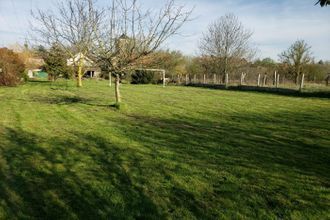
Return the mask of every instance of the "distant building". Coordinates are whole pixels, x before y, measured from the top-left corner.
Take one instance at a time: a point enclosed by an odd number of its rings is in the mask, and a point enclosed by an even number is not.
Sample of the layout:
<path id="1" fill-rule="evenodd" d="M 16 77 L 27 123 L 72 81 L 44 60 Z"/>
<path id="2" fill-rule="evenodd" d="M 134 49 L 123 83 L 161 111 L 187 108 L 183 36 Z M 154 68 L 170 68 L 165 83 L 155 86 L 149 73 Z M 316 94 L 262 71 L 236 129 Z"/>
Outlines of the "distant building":
<path id="1" fill-rule="evenodd" d="M 41 58 L 28 58 L 25 60 L 25 64 L 28 68 L 28 74 L 27 74 L 29 78 L 47 78 L 46 73 L 42 71 L 42 67 L 45 63 L 43 59 Z M 40 74 L 41 73 L 43 74 Z"/>
<path id="2" fill-rule="evenodd" d="M 74 58 L 71 58 L 67 60 L 67 65 L 70 66 L 74 67 L 78 65 L 76 64 L 82 59 L 84 71 L 83 77 L 93 78 L 97 78 L 100 77 L 101 73 L 101 69 L 90 59 L 82 54 L 83 53 L 77 53 Z"/>
<path id="3" fill-rule="evenodd" d="M 48 79 L 48 73 L 45 72 L 41 69 L 35 69 L 31 70 L 32 69 L 28 70 L 28 74 L 27 74 L 29 78 L 35 78 L 44 79 Z"/>

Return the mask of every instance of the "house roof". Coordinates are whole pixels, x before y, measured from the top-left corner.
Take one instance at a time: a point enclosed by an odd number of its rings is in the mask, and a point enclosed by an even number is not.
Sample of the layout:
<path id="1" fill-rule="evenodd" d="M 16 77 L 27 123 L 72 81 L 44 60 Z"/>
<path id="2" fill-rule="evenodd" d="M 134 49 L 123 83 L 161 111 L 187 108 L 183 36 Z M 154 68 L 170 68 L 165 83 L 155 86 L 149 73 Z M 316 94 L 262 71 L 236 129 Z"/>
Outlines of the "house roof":
<path id="1" fill-rule="evenodd" d="M 68 66 L 72 66 L 76 64 L 82 59 L 83 61 L 83 65 L 86 67 L 91 67 L 95 66 L 95 63 L 89 58 L 81 53 L 79 53 L 74 56 L 74 57 L 67 60 L 67 64 Z"/>

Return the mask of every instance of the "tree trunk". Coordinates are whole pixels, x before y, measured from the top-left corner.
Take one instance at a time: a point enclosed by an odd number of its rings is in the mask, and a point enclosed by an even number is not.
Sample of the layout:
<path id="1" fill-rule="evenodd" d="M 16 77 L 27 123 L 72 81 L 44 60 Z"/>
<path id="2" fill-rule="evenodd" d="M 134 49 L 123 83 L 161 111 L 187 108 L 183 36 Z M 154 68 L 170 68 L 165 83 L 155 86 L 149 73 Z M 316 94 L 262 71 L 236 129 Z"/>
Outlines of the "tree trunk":
<path id="1" fill-rule="evenodd" d="M 77 87 L 82 87 L 82 64 L 80 63 L 79 62 L 78 69 L 77 83 Z"/>
<path id="2" fill-rule="evenodd" d="M 113 86 L 112 85 L 112 74 L 113 73 L 109 72 L 109 87 Z"/>
<path id="3" fill-rule="evenodd" d="M 119 89 L 120 85 L 120 78 L 119 74 L 116 74 L 115 89 L 115 93 L 116 103 L 117 105 L 120 104 L 121 100 L 120 93 L 120 87 Z"/>
<path id="4" fill-rule="evenodd" d="M 226 79 L 226 75 L 228 74 L 223 74 L 222 79 L 222 81 L 225 85 Z"/>
<path id="5" fill-rule="evenodd" d="M 228 72 L 225 76 L 225 86 L 227 89 L 229 82 L 229 77 Z"/>
<path id="6" fill-rule="evenodd" d="M 226 85 L 227 68 L 228 62 L 228 58 L 226 55 L 225 57 L 224 60 L 225 58 L 224 66 L 223 81 L 223 83 L 224 81 Z"/>

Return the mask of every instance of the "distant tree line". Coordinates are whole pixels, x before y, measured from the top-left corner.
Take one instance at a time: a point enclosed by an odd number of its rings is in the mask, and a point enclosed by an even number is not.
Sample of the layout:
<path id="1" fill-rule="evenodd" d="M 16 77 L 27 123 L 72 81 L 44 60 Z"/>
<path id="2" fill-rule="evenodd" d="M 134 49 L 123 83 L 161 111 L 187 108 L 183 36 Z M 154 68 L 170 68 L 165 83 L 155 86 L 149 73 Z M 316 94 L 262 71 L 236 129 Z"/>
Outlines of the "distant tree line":
<path id="1" fill-rule="evenodd" d="M 312 53 L 311 48 L 304 40 L 297 40 L 286 50 L 279 54 L 279 63 L 269 58 L 255 60 L 256 49 L 251 42 L 253 32 L 246 28 L 234 14 L 227 14 L 220 17 L 209 25 L 199 42 L 199 55 L 193 57 L 185 56 L 180 51 L 159 50 L 161 44 L 171 36 L 175 34 L 189 19 L 191 11 L 176 5 L 174 0 L 170 0 L 163 6 L 161 13 L 157 16 L 149 11 L 144 11 L 138 5 L 137 0 L 126 1 L 122 0 L 116 0 L 106 9 L 95 7 L 95 0 L 69 0 L 58 3 L 58 13 L 38 10 L 34 12 L 34 17 L 39 23 L 35 31 L 39 37 L 38 41 L 44 44 L 36 48 L 28 48 L 26 44 L 22 53 L 18 54 L 18 58 L 28 68 L 32 68 L 28 61 L 30 57 L 38 57 L 44 60 L 43 70 L 47 71 L 51 80 L 55 80 L 60 77 L 77 79 L 77 86 L 82 86 L 81 80 L 84 67 L 82 60 L 75 63 L 74 68 L 68 68 L 67 59 L 74 57 L 77 53 L 90 58 L 101 67 L 104 76 L 114 76 L 116 80 L 116 92 L 117 102 L 120 102 L 119 83 L 124 79 L 129 79 L 134 69 L 157 68 L 166 70 L 166 77 L 173 79 L 189 75 L 188 77 L 204 75 L 210 77 L 215 74 L 221 77 L 220 81 L 224 82 L 227 75 L 232 77 L 244 71 L 247 75 L 260 74 L 270 74 L 276 70 L 288 79 L 298 82 L 302 74 L 306 75 L 309 80 L 321 81 L 329 71 L 329 63 L 325 61 L 315 62 Z M 11 71 L 7 64 L 8 58 L 2 57 L 0 61 L 2 77 Z M 20 73 L 16 73 L 16 79 L 24 76 L 24 70 L 17 68 Z M 316 2 L 322 6 L 329 5 L 329 0 Z M 7 55 L 12 52 L 6 51 Z"/>

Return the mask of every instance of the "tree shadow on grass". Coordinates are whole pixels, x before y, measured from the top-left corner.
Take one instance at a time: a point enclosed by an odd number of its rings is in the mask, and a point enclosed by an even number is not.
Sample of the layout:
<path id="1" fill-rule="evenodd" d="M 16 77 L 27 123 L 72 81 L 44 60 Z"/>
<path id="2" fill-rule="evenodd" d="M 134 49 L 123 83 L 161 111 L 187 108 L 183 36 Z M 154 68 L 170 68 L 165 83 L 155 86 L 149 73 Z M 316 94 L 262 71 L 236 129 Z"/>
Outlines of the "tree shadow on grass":
<path id="1" fill-rule="evenodd" d="M 329 200 L 324 197 L 324 193 L 329 192 L 330 184 L 329 165 L 330 151 L 329 147 L 330 140 L 328 136 L 312 131 L 321 124 L 310 125 L 304 119 L 305 115 L 298 113 L 286 116 L 287 120 L 277 120 L 282 113 L 278 113 L 265 118 L 259 115 L 235 115 L 236 122 L 223 120 L 218 122 L 186 117 L 167 119 L 130 115 L 126 122 L 121 119 L 117 123 L 120 129 L 132 142 L 143 143 L 162 164 L 158 164 L 159 170 L 163 169 L 171 176 L 187 176 L 198 179 L 204 176 L 203 181 L 210 186 L 202 194 L 196 193 L 194 187 L 187 189 L 192 183 L 187 181 L 185 186 L 176 185 L 170 194 L 170 201 L 176 209 L 181 208 L 189 211 L 198 218 L 219 218 L 224 213 L 232 217 L 237 217 L 241 215 L 252 218 L 270 217 L 279 218 L 289 218 L 293 213 L 297 212 L 303 216 L 323 216 L 330 207 Z M 290 118 L 298 120 L 294 124 L 288 125 Z M 168 171 L 168 167 L 172 167 L 171 162 L 178 167 Z M 323 132 L 329 133 L 326 127 Z M 306 128 L 311 129 L 306 134 Z"/>
<path id="2" fill-rule="evenodd" d="M 329 144 L 327 121 L 323 121 L 322 131 L 316 130 L 322 122 L 310 122 L 303 120 L 307 115 L 298 113 L 288 113 L 283 121 L 279 119 L 278 114 L 254 115 L 240 113 L 217 120 L 211 114 L 208 120 L 181 116 L 171 118 L 149 117 L 133 114 L 111 119 L 116 126 L 116 136 L 124 138 L 118 144 L 97 133 L 81 133 L 74 131 L 65 138 L 56 136 L 44 137 L 19 129 L 5 128 L 5 138 L 0 138 L 0 218 L 3 211 L 5 218 L 70 219 L 139 219 L 190 218 L 205 219 L 234 218 L 291 218 L 296 212 L 298 217 L 315 218 L 324 216 L 329 208 L 329 199 L 323 196 L 329 192 Z M 319 114 L 325 113 L 320 110 Z"/>
<path id="3" fill-rule="evenodd" d="M 7 139 L 1 143 L 0 154 L 0 216 L 10 219 L 34 218 L 39 219 L 114 219 L 150 219 L 162 217 L 153 201 L 146 196 L 142 189 L 135 185 L 123 167 L 121 156 L 122 150 L 111 143 L 99 137 L 93 137 L 82 134 L 75 134 L 77 141 L 54 138 L 47 139 L 21 130 L 7 128 L 5 132 Z"/>
<path id="4" fill-rule="evenodd" d="M 58 105 L 66 105 L 80 103 L 85 103 L 89 101 L 89 99 L 73 95 L 56 95 L 58 96 L 50 97 L 45 97 L 41 96 L 35 97 L 31 97 L 31 100 L 35 102 Z"/>
<path id="5" fill-rule="evenodd" d="M 242 91 L 247 92 L 264 93 L 294 97 L 300 97 L 309 98 L 313 97 L 318 98 L 330 98 L 330 91 L 306 91 L 300 92 L 300 91 L 296 89 L 284 88 L 264 87 L 252 86 L 243 85 L 239 86 L 230 86 L 226 87 L 225 85 L 203 84 L 188 84 L 187 86 L 204 88 L 221 90 Z"/>
<path id="6" fill-rule="evenodd" d="M 197 152 L 192 157 L 204 160 L 209 159 L 211 151 L 216 155 L 225 153 L 240 160 L 243 155 L 247 159 L 262 165 L 266 165 L 278 163 L 289 168 L 296 168 L 302 172 L 310 172 L 315 175 L 318 174 L 322 177 L 330 178 L 330 174 L 327 171 L 328 166 L 324 166 L 329 158 L 330 154 L 330 150 L 326 144 L 330 142 L 330 138 L 326 135 L 320 134 L 311 130 L 321 127 L 321 124 L 308 125 L 304 114 L 294 113 L 285 117 L 295 119 L 295 123 L 290 125 L 289 120 L 281 120 L 281 112 L 265 118 L 259 115 L 240 114 L 231 119 L 219 121 L 219 122 L 186 117 L 182 117 L 179 119 L 163 119 L 133 115 L 128 116 L 128 120 L 124 122 L 122 118 L 117 123 L 123 132 L 132 139 L 142 143 L 150 143 L 154 146 L 162 146 L 183 156 L 188 155 L 187 152 Z M 323 139 L 323 143 L 316 142 Z M 323 125 L 327 125 L 325 120 Z M 309 141 L 314 139 L 314 143 Z M 327 130 L 326 126 L 322 128 Z"/>
<path id="7" fill-rule="evenodd" d="M 87 98 L 75 95 L 58 95 L 51 97 L 52 96 L 42 97 L 44 96 L 32 97 L 29 99 L 34 102 L 38 102 L 43 104 L 62 105 L 67 105 L 82 104 L 97 107 L 112 107 L 112 105 L 101 104 L 97 103 L 97 101 Z"/>

